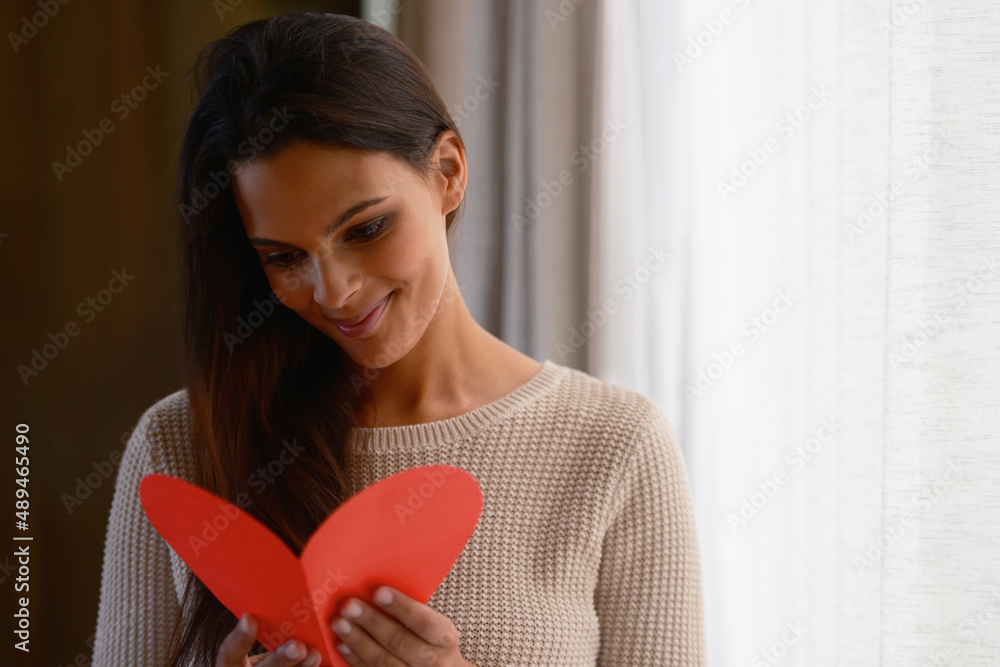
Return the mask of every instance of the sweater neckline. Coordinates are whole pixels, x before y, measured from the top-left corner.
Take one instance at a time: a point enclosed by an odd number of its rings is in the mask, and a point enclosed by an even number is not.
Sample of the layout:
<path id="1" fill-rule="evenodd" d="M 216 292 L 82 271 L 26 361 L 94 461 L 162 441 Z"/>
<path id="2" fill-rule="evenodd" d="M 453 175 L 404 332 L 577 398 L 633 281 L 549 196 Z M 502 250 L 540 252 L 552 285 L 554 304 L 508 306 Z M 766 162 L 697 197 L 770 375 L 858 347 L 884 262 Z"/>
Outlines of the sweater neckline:
<path id="1" fill-rule="evenodd" d="M 349 429 L 348 441 L 353 446 L 370 451 L 413 447 L 454 441 L 479 430 L 491 423 L 500 419 L 510 411 L 539 397 L 555 385 L 563 377 L 563 367 L 545 358 L 540 369 L 524 383 L 497 399 L 463 414 L 446 419 L 415 424 L 379 427 L 353 427 Z"/>

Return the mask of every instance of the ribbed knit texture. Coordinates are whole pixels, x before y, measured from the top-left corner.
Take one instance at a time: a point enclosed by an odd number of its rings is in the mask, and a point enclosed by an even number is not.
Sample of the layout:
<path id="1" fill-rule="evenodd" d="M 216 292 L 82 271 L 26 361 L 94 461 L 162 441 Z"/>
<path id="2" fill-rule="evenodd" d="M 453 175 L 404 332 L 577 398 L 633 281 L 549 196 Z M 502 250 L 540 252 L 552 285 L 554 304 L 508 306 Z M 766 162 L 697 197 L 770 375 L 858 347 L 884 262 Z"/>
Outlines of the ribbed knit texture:
<path id="1" fill-rule="evenodd" d="M 455 418 L 415 425 L 351 429 L 348 471 L 353 493 L 395 472 L 423 465 L 449 464 L 470 472 L 481 486 L 485 504 L 478 525 L 455 565 L 427 604 L 448 617 L 459 630 L 462 656 L 479 667 L 524 666 L 697 666 L 706 665 L 701 570 L 696 528 L 683 456 L 667 417 L 652 400 L 632 390 L 594 378 L 588 374 L 547 360 L 529 381 L 499 399 Z M 142 417 L 124 453 L 116 484 L 106 537 L 94 659 L 95 667 L 159 666 L 164 662 L 173 620 L 190 571 L 147 521 L 136 490 L 142 476 L 155 471 L 193 480 L 187 396 L 183 389 L 157 402 Z"/>

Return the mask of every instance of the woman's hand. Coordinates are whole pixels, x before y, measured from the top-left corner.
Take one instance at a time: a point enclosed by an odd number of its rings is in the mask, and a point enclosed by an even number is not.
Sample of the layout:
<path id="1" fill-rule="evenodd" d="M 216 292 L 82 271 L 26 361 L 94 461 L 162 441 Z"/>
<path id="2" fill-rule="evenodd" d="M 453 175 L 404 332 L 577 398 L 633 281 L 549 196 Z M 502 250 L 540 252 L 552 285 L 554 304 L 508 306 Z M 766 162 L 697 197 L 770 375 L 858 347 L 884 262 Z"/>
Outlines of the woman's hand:
<path id="1" fill-rule="evenodd" d="M 215 663 L 215 667 L 247 667 L 251 666 L 268 667 L 317 667 L 323 659 L 320 651 L 314 648 L 309 649 L 300 641 L 294 639 L 287 642 L 274 652 L 250 657 L 248 653 L 255 643 L 258 627 L 254 618 L 249 614 L 245 614 L 234 629 L 224 640 L 220 646 Z"/>
<path id="2" fill-rule="evenodd" d="M 459 634 L 456 627 L 447 617 L 393 588 L 382 586 L 376 591 L 375 601 L 382 609 L 351 597 L 340 610 L 343 618 L 335 617 L 331 626 L 342 642 L 336 645 L 345 661 L 353 667 L 475 667 L 461 656 L 459 649 Z"/>

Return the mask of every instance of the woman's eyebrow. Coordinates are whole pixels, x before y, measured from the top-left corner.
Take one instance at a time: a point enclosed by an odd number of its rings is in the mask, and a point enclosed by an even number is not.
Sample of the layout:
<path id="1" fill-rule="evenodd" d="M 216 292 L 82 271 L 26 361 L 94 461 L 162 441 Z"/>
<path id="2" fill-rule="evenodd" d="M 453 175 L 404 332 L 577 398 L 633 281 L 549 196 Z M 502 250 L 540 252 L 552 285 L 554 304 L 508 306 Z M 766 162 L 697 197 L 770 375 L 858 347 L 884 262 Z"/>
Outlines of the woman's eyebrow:
<path id="1" fill-rule="evenodd" d="M 347 210 L 342 214 L 324 230 L 325 236 L 330 236 L 341 226 L 357 214 L 370 207 L 378 204 L 388 199 L 388 195 L 377 198 L 372 198 L 359 202 Z M 253 245 L 275 246 L 288 247 L 294 247 L 293 245 L 285 242 L 271 239 L 257 237 L 253 237 L 248 240 Z"/>

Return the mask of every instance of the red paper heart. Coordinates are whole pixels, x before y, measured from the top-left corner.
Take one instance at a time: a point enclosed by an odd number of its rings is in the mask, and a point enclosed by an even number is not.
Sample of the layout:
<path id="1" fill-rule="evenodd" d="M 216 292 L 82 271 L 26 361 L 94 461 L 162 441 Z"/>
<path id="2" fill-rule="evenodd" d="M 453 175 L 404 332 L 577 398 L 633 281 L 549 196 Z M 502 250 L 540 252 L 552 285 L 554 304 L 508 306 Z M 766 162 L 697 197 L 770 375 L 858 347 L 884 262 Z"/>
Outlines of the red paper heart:
<path id="1" fill-rule="evenodd" d="M 335 648 L 335 636 L 329 624 L 349 596 L 370 602 L 377 586 L 386 584 L 425 604 L 451 569 L 473 533 L 482 510 L 483 497 L 476 479 L 458 467 L 435 465 L 410 469 L 379 480 L 351 497 L 327 517 L 308 540 L 299 558 L 269 529 L 240 508 L 195 485 L 167 475 L 145 475 L 139 486 L 141 501 L 151 523 L 191 570 L 237 618 L 248 611 L 259 620 L 258 641 L 271 652 L 293 637 L 323 652 L 323 667 L 348 665 Z"/>

